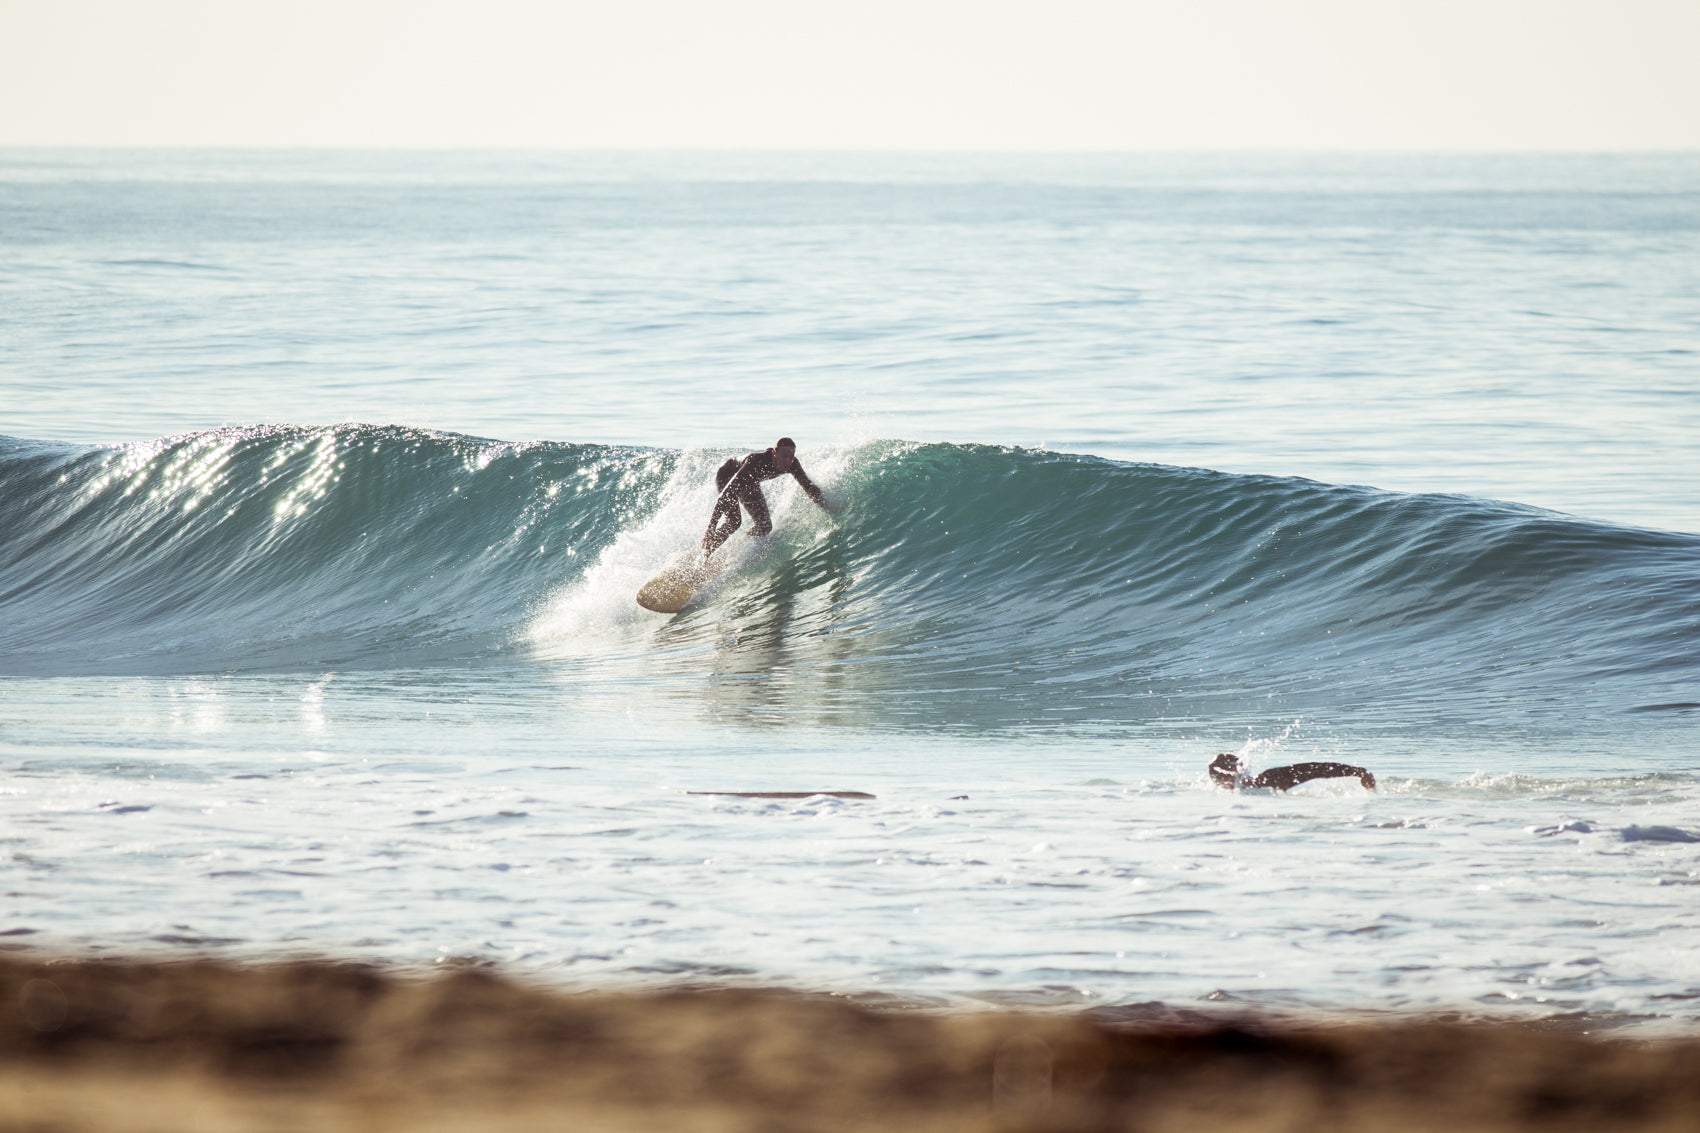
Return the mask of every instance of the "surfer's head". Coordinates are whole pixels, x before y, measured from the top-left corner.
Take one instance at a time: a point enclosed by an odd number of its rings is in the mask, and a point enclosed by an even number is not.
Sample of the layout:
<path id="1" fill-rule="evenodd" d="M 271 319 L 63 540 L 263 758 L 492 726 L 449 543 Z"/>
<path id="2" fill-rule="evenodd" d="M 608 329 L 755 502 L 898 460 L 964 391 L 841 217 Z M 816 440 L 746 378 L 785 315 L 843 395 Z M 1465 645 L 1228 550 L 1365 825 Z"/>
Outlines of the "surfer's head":
<path id="1" fill-rule="evenodd" d="M 1209 766 L 1210 777 L 1219 785 L 1232 788 L 1237 785 L 1240 764 L 1237 756 L 1230 753 L 1223 753 L 1216 756 Z"/>
<path id="2" fill-rule="evenodd" d="M 783 436 L 774 443 L 773 450 L 775 467 L 781 472 L 788 471 L 795 457 L 796 444 L 789 436 Z"/>

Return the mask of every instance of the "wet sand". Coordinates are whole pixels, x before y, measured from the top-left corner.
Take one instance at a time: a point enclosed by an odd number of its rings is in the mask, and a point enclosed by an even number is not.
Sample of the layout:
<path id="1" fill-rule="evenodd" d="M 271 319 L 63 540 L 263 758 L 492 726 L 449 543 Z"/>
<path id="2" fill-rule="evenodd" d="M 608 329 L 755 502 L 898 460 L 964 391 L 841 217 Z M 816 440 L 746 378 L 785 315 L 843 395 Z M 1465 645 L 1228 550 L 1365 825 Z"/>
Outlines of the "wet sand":
<path id="1" fill-rule="evenodd" d="M 835 997 L 741 990 L 566 994 L 469 968 L 416 979 L 351 964 L 67 961 L 18 956 L 0 960 L 0 1131 L 99 1133 L 586 1130 L 631 1131 L 989 1131 L 1350 1130 L 1700 1130 L 1700 1037 L 1647 1041 L 1599 1038 L 1559 1026 L 1434 1020 L 1305 1020 L 1194 1012 L 1151 1005 L 1079 1013 L 878 1011 Z"/>

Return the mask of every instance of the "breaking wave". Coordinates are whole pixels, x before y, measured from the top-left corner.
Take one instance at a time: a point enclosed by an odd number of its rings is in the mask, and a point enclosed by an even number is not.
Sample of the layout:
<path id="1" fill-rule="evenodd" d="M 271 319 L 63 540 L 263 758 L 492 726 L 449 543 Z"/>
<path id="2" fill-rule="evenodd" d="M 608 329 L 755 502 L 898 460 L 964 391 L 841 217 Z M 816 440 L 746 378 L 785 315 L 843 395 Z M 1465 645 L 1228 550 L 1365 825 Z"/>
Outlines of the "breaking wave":
<path id="1" fill-rule="evenodd" d="M 396 426 L 230 428 L 130 445 L 92 448 L 0 439 L 0 673 L 12 676 L 265 671 L 482 664 L 651 664 L 721 676 L 807 671 L 822 702 L 857 697 L 896 719 L 919 702 L 1014 720 L 1042 712 L 1091 721 L 1161 713 L 1355 705 L 1430 711 L 1429 723 L 1544 705 L 1611 713 L 1692 705 L 1700 672 L 1700 536 L 1620 527 L 1480 498 L 1410 494 L 980 445 L 877 442 L 805 452 L 812 475 L 848 506 L 829 518 L 787 484 L 769 486 L 779 530 L 765 548 L 739 535 L 728 551 L 742 559 L 715 593 L 670 620 L 636 609 L 630 594 L 668 556 L 695 543 L 713 500 L 712 470 L 731 450 L 674 451 L 549 442 L 513 444 Z"/>

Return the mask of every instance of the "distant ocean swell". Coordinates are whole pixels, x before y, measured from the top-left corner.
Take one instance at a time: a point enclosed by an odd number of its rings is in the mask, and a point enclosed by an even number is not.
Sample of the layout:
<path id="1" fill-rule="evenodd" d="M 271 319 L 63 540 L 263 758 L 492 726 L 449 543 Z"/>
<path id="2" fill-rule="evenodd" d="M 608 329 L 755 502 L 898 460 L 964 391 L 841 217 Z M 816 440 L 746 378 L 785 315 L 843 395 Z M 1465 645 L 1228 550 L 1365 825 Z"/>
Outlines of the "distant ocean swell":
<path id="1" fill-rule="evenodd" d="M 919 696 L 977 718 L 1069 711 L 1077 719 L 1127 719 L 1183 703 L 1192 710 L 1429 704 L 1477 720 L 1507 704 L 1618 713 L 1700 701 L 1700 536 L 1618 527 L 1476 498 L 1423 496 L 987 446 L 877 442 L 804 454 L 814 475 L 849 506 L 829 519 L 788 487 L 769 487 L 780 522 L 774 546 L 758 552 L 741 535 L 729 549 L 745 560 L 707 601 L 672 620 L 637 611 L 630 594 L 666 557 L 695 543 L 712 502 L 712 468 L 725 454 L 538 442 L 517 445 L 393 426 L 232 428 L 119 447 L 85 448 L 0 439 L 0 673 L 10 676 L 382 668 L 459 664 L 728 656 L 752 647 L 726 620 L 759 623 L 785 639 L 784 665 L 806 667 L 900 711 Z"/>

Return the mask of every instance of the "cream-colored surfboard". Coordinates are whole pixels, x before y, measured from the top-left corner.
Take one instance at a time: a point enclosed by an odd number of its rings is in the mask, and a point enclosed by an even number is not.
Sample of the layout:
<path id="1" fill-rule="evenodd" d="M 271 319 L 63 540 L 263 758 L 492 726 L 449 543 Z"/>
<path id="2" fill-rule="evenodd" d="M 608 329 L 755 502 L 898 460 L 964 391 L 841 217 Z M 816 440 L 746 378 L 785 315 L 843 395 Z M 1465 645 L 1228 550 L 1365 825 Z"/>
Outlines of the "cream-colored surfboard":
<path id="1" fill-rule="evenodd" d="M 653 578 L 644 584 L 637 593 L 636 600 L 639 605 L 651 611 L 663 613 L 677 613 L 721 573 L 729 557 L 723 554 L 712 558 L 705 564 L 700 551 L 692 550 L 677 555 Z"/>

